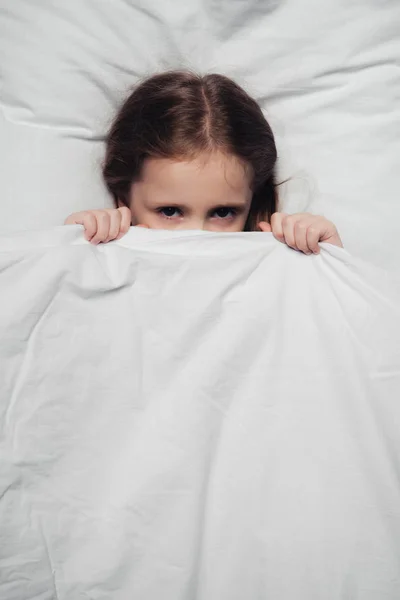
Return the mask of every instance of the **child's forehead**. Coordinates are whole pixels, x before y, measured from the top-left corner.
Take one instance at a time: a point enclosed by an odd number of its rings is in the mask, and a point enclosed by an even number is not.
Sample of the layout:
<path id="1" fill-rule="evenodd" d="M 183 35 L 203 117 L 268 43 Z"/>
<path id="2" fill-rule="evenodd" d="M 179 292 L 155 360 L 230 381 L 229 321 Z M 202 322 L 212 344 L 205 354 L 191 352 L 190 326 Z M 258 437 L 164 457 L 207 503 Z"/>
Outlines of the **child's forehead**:
<path id="1" fill-rule="evenodd" d="M 173 185 L 182 185 L 192 183 L 198 185 L 217 185 L 221 187 L 227 186 L 233 188 L 240 188 L 249 186 L 252 176 L 251 167 L 234 155 L 221 152 L 204 152 L 193 157 L 187 158 L 147 158 L 143 166 L 141 181 L 161 185 L 167 183 Z"/>

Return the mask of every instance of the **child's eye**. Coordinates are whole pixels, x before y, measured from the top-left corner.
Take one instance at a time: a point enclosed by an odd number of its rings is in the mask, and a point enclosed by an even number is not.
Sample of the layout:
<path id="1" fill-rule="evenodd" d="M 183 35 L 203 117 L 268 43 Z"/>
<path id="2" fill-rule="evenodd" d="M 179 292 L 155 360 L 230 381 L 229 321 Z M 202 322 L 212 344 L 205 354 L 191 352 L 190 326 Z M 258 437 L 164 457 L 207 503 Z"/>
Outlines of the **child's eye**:
<path id="1" fill-rule="evenodd" d="M 235 216 L 239 212 L 235 209 L 230 207 L 220 207 L 213 212 L 219 217 L 217 218 L 225 219 L 230 216 Z M 179 208 L 171 206 L 171 207 L 165 206 L 167 207 L 161 207 L 156 210 L 166 218 L 173 218 L 176 216 L 175 212 L 181 214 L 181 210 Z"/>
<path id="2" fill-rule="evenodd" d="M 232 216 L 234 216 L 238 213 L 237 212 L 234 208 L 228 207 L 220 207 L 214 212 L 216 213 L 220 213 L 217 215 L 221 218 L 225 219 L 228 215 L 227 213 L 232 213 Z"/>
<path id="3" fill-rule="evenodd" d="M 174 212 L 176 211 L 181 212 L 175 207 L 162 207 L 158 209 L 158 211 L 159 213 L 168 218 L 172 218 L 174 216 Z"/>

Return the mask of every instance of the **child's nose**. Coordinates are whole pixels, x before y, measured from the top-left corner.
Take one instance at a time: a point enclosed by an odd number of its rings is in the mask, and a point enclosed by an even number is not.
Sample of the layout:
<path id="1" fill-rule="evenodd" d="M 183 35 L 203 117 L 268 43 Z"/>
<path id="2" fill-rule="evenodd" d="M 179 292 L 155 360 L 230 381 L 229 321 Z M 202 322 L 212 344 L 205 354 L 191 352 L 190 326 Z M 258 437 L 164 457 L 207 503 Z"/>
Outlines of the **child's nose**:
<path id="1" fill-rule="evenodd" d="M 184 221 L 186 221 L 183 225 L 184 229 L 195 230 L 206 230 L 207 228 L 207 223 L 206 219 L 198 218 L 194 217 L 186 220 Z"/>

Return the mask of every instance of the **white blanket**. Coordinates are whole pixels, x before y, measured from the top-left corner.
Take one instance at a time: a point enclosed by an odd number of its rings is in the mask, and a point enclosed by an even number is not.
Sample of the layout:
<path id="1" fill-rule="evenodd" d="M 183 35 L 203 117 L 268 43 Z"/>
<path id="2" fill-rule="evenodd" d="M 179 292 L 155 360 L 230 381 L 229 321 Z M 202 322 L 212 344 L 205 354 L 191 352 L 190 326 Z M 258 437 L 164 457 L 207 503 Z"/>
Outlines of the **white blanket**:
<path id="1" fill-rule="evenodd" d="M 0 430 L 0 599 L 14 600 L 399 600 L 400 584 L 400 288 L 388 273 L 368 266 L 344 250 L 322 243 L 320 256 L 306 256 L 292 250 L 265 233 L 214 234 L 205 232 L 165 232 L 133 228 L 121 241 L 94 247 L 84 240 L 80 225 L 15 235 L 0 240 L 0 325 L 1 347 Z"/>

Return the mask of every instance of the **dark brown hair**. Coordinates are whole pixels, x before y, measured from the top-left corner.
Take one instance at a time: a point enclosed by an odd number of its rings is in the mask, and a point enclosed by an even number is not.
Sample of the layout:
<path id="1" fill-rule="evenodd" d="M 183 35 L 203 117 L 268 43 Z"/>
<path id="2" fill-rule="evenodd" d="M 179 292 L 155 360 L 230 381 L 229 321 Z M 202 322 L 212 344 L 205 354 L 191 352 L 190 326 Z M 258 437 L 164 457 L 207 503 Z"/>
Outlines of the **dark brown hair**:
<path id="1" fill-rule="evenodd" d="M 258 104 L 239 86 L 227 77 L 217 74 L 201 76 L 188 71 L 171 71 L 153 76 L 141 83 L 126 100 L 117 115 L 106 138 L 106 153 L 103 169 L 104 179 L 117 207 L 119 201 L 129 207 L 129 194 L 132 182 L 140 176 L 142 164 L 147 157 L 180 158 L 191 158 L 204 151 L 218 150 L 234 155 L 252 168 L 253 174 L 252 188 L 253 194 L 251 206 L 244 231 L 256 231 L 259 220 L 269 221 L 277 206 L 275 171 L 277 153 L 273 133 Z"/>

